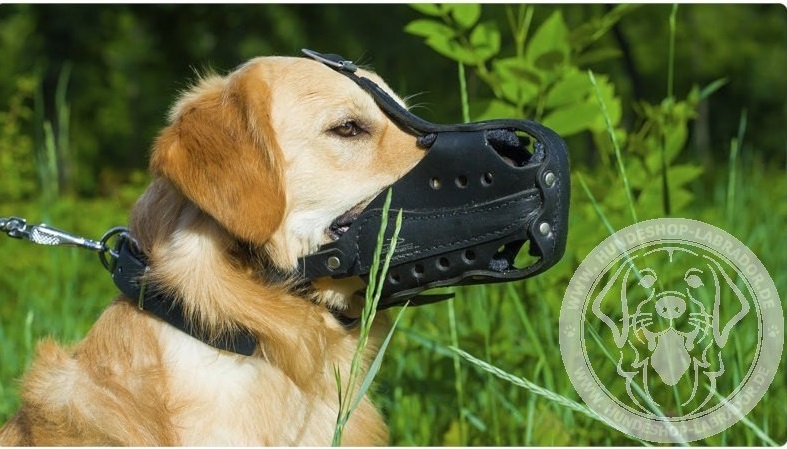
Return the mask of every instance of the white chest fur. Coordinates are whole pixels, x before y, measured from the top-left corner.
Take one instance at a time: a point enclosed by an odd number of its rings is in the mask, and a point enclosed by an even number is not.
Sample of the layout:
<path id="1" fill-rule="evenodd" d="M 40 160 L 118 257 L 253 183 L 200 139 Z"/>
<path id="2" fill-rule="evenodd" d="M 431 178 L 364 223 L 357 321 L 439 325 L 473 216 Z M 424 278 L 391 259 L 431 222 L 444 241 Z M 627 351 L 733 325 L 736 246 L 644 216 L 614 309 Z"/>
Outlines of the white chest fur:
<path id="1" fill-rule="evenodd" d="M 181 445 L 272 445 L 284 446 L 303 445 L 329 445 L 336 416 L 336 404 L 307 395 L 279 370 L 261 358 L 241 356 L 214 349 L 167 325 L 162 325 L 161 341 L 165 342 L 164 356 L 169 373 L 169 397 L 167 402 L 172 414 L 174 430 L 179 436 Z"/>

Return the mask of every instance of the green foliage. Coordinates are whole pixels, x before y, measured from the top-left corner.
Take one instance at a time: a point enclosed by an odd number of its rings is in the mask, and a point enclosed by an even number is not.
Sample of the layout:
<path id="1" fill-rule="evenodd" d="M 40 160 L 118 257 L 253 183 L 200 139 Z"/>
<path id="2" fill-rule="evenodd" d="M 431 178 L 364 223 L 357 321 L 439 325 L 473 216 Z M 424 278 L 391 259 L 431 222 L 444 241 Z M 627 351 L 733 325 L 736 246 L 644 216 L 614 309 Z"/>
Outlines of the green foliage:
<path id="1" fill-rule="evenodd" d="M 406 307 L 401 310 L 394 323 L 380 346 L 376 355 L 364 374 L 362 367 L 363 361 L 366 357 L 370 334 L 376 314 L 384 283 L 378 281 L 387 275 L 391 259 L 395 251 L 402 222 L 402 209 L 398 211 L 395 221 L 395 227 L 389 239 L 389 248 L 381 265 L 381 256 L 387 228 L 392 192 L 389 188 L 381 213 L 382 218 L 372 263 L 368 287 L 365 293 L 365 303 L 360 317 L 359 336 L 346 381 L 342 379 L 341 367 L 334 366 L 339 403 L 339 409 L 333 435 L 332 446 L 341 446 L 344 430 L 351 415 L 356 409 L 369 390 L 372 382 L 379 371 L 383 357 L 395 329 Z"/>
<path id="2" fill-rule="evenodd" d="M 470 4 L 350 5 L 0 5 L 0 148 L 0 216 L 18 215 L 97 238 L 110 227 L 125 223 L 128 211 L 149 180 L 144 171 L 148 149 L 175 95 L 203 68 L 212 66 L 220 72 L 260 54 L 295 54 L 302 47 L 338 53 L 371 65 L 400 93 L 422 92 L 435 121 L 456 121 L 456 112 L 467 103 L 472 120 L 506 117 L 536 118 L 559 132 L 570 144 L 573 189 L 568 247 L 561 263 L 527 282 L 456 289 L 456 300 L 404 311 L 371 393 L 386 413 L 393 445 L 621 445 L 640 444 L 569 405 L 580 401 L 568 379 L 559 356 L 557 321 L 564 289 L 578 263 L 609 233 L 639 219 L 668 216 L 694 218 L 721 227 L 742 240 L 764 262 L 783 297 L 787 291 L 787 241 L 785 237 L 787 178 L 783 173 L 787 87 L 782 78 L 787 64 L 787 29 L 783 5 L 615 5 L 476 5 Z M 116 291 L 93 255 L 75 250 L 35 247 L 0 236 L 0 423 L 18 407 L 17 380 L 32 357 L 35 341 L 47 335 L 68 343 L 82 338 Z M 787 441 L 787 382 L 783 365 L 768 393 L 743 422 L 699 444 L 752 446 Z M 450 70 L 461 68 L 459 96 Z"/>
<path id="3" fill-rule="evenodd" d="M 33 151 L 33 139 L 23 131 L 25 124 L 32 119 L 33 112 L 28 103 L 32 96 L 35 85 L 34 79 L 28 76 L 19 78 L 16 83 L 16 90 L 9 100 L 8 110 L 0 111 L 0 171 L 3 175 L 0 179 L 0 196 L 8 201 L 15 201 L 29 198 L 34 195 L 37 185 L 35 171 L 35 155 Z"/>
<path id="4" fill-rule="evenodd" d="M 433 18 L 413 20 L 404 30 L 425 38 L 425 43 L 440 54 L 475 69 L 476 76 L 487 84 L 493 98 L 470 98 L 470 106 L 484 105 L 475 119 L 510 117 L 537 118 L 564 136 L 587 135 L 586 146 L 570 146 L 574 188 L 567 253 L 563 260 L 547 273 L 518 286 L 490 286 L 457 290 L 460 307 L 422 309 L 405 321 L 398 345 L 404 345 L 403 352 L 391 354 L 393 399 L 388 404 L 396 444 L 505 444 L 509 445 L 632 444 L 626 435 L 593 423 L 593 417 L 578 415 L 571 401 L 576 396 L 562 368 L 554 329 L 564 288 L 579 263 L 606 235 L 639 219 L 672 216 L 708 218 L 708 212 L 720 209 L 712 204 L 697 203 L 696 187 L 705 169 L 687 154 L 692 123 L 697 116 L 700 103 L 725 84 L 723 80 L 711 82 L 704 89 L 694 86 L 683 100 L 669 95 L 660 103 L 638 100 L 630 107 L 637 117 L 631 130 L 623 124 L 624 106 L 610 75 L 587 72 L 583 65 L 618 53 L 613 49 L 594 46 L 630 10 L 620 5 L 595 20 L 571 30 L 559 9 L 550 13 L 539 25 L 532 24 L 530 7 L 521 7 L 519 14 L 509 7 L 509 21 L 515 54 L 482 53 L 468 37 L 474 30 L 466 21 L 460 24 L 450 9 L 433 5 L 423 12 Z M 761 437 L 761 429 L 774 429 L 774 413 L 754 411 L 751 426 L 741 423 L 705 442 L 769 443 Z M 484 385 L 484 394 L 463 397 L 444 380 L 441 390 L 432 388 L 442 378 L 453 375 L 463 391 Z M 457 353 L 473 366 L 507 380 L 503 383 L 477 372 L 449 368 Z M 410 396 L 396 382 L 409 367 L 429 366 L 414 370 L 405 385 L 430 385 L 424 389 L 412 387 Z M 422 429 L 408 416 L 439 416 L 429 429 Z M 499 22 L 483 22 L 491 35 L 501 36 L 503 27 Z M 451 402 L 441 414 L 427 403 L 436 397 L 438 403 Z M 756 226 L 776 233 L 778 219 Z M 554 395 L 546 400 L 512 389 L 512 385 L 542 396 Z M 461 322 L 458 337 L 443 330 Z M 727 228 L 731 225 L 716 217 L 708 222 Z M 769 250 L 764 256 L 784 261 L 784 256 Z M 777 382 L 772 388 L 784 396 L 783 382 Z M 397 428 L 403 434 L 417 433 L 397 440 Z M 457 346 L 458 339 L 462 349 L 447 350 L 445 346 Z M 780 438 L 787 437 L 782 423 Z M 747 192 L 756 196 L 756 187 Z M 498 410 L 506 410 L 503 420 Z M 428 393 L 429 399 L 416 399 Z"/>
<path id="5" fill-rule="evenodd" d="M 599 33 L 613 25 L 629 7 L 618 7 L 594 24 L 587 24 L 580 33 L 571 33 L 560 10 L 555 10 L 528 38 L 533 6 L 520 6 L 516 14 L 513 6 L 506 6 L 517 52 L 510 56 L 501 55 L 502 26 L 494 21 L 479 22 L 481 11 L 480 5 L 462 8 L 452 5 L 430 5 L 427 13 L 440 19 L 417 19 L 406 26 L 405 31 L 425 38 L 425 43 L 437 52 L 458 62 L 475 67 L 479 77 L 490 87 L 496 98 L 478 101 L 484 108 L 473 118 L 479 120 L 510 115 L 530 117 L 540 120 L 565 137 L 590 129 L 603 132 L 605 125 L 596 105 L 592 87 L 587 78 L 577 67 L 575 61 L 585 56 L 584 51 L 589 44 L 600 37 Z M 620 106 L 610 83 L 604 78 L 600 81 L 605 96 L 613 111 L 614 123 L 620 121 Z"/>

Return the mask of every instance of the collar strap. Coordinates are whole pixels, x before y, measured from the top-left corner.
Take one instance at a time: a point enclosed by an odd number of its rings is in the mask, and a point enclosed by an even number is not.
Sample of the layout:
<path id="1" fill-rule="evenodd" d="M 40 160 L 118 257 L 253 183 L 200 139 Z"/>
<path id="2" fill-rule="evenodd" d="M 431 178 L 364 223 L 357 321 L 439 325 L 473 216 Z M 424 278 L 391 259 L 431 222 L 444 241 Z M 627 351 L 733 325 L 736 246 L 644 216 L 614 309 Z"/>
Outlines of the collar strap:
<path id="1" fill-rule="evenodd" d="M 154 315 L 183 332 L 215 348 L 247 356 L 252 355 L 257 347 L 257 339 L 250 331 L 240 328 L 211 338 L 208 333 L 193 324 L 186 316 L 180 302 L 176 300 L 175 296 L 161 291 L 154 286 L 147 283 L 146 276 L 149 269 L 145 256 L 135 248 L 135 244 L 129 234 L 125 233 L 119 237 L 113 256 L 114 263 L 110 264 L 110 270 L 112 278 L 115 284 L 127 298 L 135 302 L 139 308 Z"/>
<path id="2" fill-rule="evenodd" d="M 147 258 L 127 232 L 119 232 L 117 242 L 107 265 L 114 283 L 129 300 L 136 303 L 139 308 L 154 315 L 183 332 L 212 347 L 246 356 L 252 356 L 259 342 L 248 329 L 238 327 L 233 331 L 211 337 L 208 333 L 193 324 L 187 317 L 180 303 L 174 295 L 166 293 L 147 283 L 146 276 L 149 269 Z M 345 329 L 350 329 L 359 324 L 360 318 L 347 317 L 337 310 L 329 310 Z M 269 266 L 265 273 L 266 277 L 273 282 L 284 282 L 287 278 L 286 274 Z M 308 282 L 294 286 L 294 294 L 305 295 L 309 288 Z"/>

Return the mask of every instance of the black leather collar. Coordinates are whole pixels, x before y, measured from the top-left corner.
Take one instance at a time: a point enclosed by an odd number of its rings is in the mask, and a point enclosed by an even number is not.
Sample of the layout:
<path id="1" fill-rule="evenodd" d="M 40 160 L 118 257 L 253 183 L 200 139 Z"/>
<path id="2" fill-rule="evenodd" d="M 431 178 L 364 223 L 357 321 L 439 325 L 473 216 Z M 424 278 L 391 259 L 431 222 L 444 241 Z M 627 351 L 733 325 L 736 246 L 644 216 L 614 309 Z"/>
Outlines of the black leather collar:
<path id="1" fill-rule="evenodd" d="M 113 254 L 113 261 L 109 266 L 111 275 L 115 284 L 125 296 L 142 310 L 149 312 L 183 332 L 202 342 L 218 349 L 248 356 L 255 352 L 258 342 L 254 335 L 247 329 L 239 328 L 211 337 L 209 333 L 195 325 L 187 318 L 181 305 L 172 294 L 162 291 L 157 287 L 146 282 L 146 276 L 148 269 L 147 258 L 136 246 L 136 242 L 125 232 L 119 236 Z M 337 311 L 331 311 L 339 322 L 346 328 L 352 328 L 358 323 L 358 319 L 346 317 Z M 281 275 L 274 273 L 272 277 L 281 277 Z M 302 293 L 304 287 L 296 287 Z"/>

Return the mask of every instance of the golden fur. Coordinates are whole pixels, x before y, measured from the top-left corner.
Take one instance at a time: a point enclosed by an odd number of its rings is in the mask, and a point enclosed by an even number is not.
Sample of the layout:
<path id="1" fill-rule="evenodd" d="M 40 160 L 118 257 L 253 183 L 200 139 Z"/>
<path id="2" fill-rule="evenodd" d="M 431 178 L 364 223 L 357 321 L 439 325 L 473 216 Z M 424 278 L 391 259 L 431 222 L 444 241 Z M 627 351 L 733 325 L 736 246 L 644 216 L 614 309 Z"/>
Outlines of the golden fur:
<path id="1" fill-rule="evenodd" d="M 367 202 L 406 172 L 423 156 L 412 137 L 395 126 L 363 91 L 350 80 L 319 63 L 307 59 L 270 57 L 254 59 L 225 77 L 208 75 L 180 97 L 155 143 L 151 160 L 152 182 L 131 213 L 130 230 L 151 260 L 151 280 L 176 295 L 194 324 L 214 334 L 241 326 L 251 330 L 260 343 L 254 356 L 246 357 L 212 348 L 143 311 L 122 297 L 111 303 L 82 342 L 67 350 L 49 339 L 39 344 L 36 359 L 22 382 L 20 411 L 0 429 L 0 445 L 330 445 L 338 404 L 334 367 L 339 367 L 346 379 L 359 331 L 344 329 L 330 312 L 328 306 L 356 313 L 361 305 L 350 294 L 360 286 L 359 280 L 319 280 L 313 298 L 294 296 L 284 285 L 267 283 L 260 271 L 261 262 L 292 270 L 298 258 L 330 240 L 327 229 L 337 216 Z M 367 398 L 363 400 L 346 427 L 343 443 L 350 445 L 386 445 L 388 431 L 379 413 Z M 363 131 L 352 137 L 335 131 L 347 122 L 357 123 Z M 385 331 L 385 320 L 375 324 L 375 338 Z M 385 86 L 374 74 L 363 73 Z"/>

